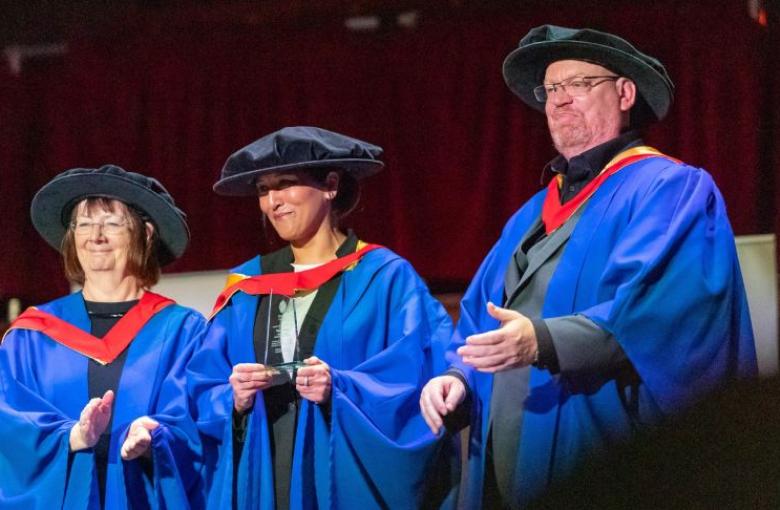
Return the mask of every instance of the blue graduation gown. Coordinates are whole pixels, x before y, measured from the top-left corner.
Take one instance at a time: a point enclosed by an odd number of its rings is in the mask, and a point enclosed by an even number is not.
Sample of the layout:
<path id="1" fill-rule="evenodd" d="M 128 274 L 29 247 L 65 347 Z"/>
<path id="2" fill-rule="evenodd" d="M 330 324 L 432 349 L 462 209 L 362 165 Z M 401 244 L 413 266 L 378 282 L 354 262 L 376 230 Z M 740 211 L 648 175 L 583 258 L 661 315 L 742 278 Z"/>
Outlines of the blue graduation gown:
<path id="1" fill-rule="evenodd" d="M 444 354 L 453 326 L 443 307 L 431 297 L 426 286 L 407 261 L 383 247 L 365 254 L 355 267 L 342 273 L 339 287 L 317 335 L 313 353 L 331 366 L 332 390 L 329 421 L 320 406 L 302 399 L 296 432 L 290 500 L 290 508 L 412 508 L 421 506 L 426 478 L 443 443 L 427 427 L 419 412 L 419 393 L 426 381 L 444 369 Z M 228 379 L 235 363 L 256 362 L 253 347 L 253 333 L 258 297 L 239 293 L 211 320 L 204 343 L 188 367 L 190 391 L 196 404 L 198 425 L 204 436 L 204 447 L 208 456 L 209 509 L 230 508 L 232 496 L 233 462 L 232 425 L 233 395 Z M 273 467 L 264 403 L 260 392 L 248 417 L 248 426 L 237 475 L 237 502 L 240 509 L 274 509 Z M 232 270 L 247 275 L 260 274 L 260 256 Z"/>
<path id="2" fill-rule="evenodd" d="M 131 342 L 115 397 L 106 480 L 105 507 L 111 509 L 140 508 L 198 508 L 202 503 L 199 457 L 199 436 L 190 416 L 185 384 L 185 365 L 205 331 L 205 320 L 195 311 L 171 304 L 155 314 Z M 16 329 L 9 332 L 0 347 L 0 496 L 0 508 L 22 510 L 65 508 L 72 510 L 100 508 L 93 450 L 88 449 L 70 453 L 69 435 L 88 399 L 88 358 L 36 331 Z M 152 434 L 153 481 L 148 480 L 137 460 L 125 462 L 120 458 L 120 449 L 133 420 L 146 414 L 161 424 Z M 37 307 L 85 331 L 90 332 L 90 323 L 81 293 L 79 292 Z"/>
<path id="3" fill-rule="evenodd" d="M 585 454 L 627 437 L 633 429 L 679 412 L 731 379 L 756 375 L 756 356 L 747 303 L 733 239 L 722 196 L 706 171 L 656 157 L 631 164 L 605 181 L 587 203 L 552 276 L 542 310 L 543 319 L 580 313 L 614 336 L 641 379 L 637 395 L 621 395 L 615 380 L 596 374 L 553 375 L 531 366 L 529 396 L 522 404 L 523 414 L 513 488 L 516 502 L 524 503 L 539 495 L 550 482 L 568 474 Z M 470 443 L 468 485 L 461 494 L 467 508 L 478 508 L 481 502 L 490 401 L 493 377 L 466 366 L 455 352 L 468 336 L 500 327 L 486 312 L 486 302 L 503 303 L 505 273 L 521 238 L 539 216 L 547 190 L 538 193 L 509 220 L 501 236 L 483 262 L 461 303 L 461 316 L 447 356 L 452 365 L 465 373 L 474 397 Z"/>

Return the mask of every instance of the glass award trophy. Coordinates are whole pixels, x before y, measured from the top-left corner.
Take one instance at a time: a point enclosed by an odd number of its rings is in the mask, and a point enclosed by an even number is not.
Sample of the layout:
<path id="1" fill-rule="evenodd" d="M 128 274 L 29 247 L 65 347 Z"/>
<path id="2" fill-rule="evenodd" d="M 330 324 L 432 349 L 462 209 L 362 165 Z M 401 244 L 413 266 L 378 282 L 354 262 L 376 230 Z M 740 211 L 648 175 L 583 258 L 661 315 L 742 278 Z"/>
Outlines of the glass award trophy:
<path id="1" fill-rule="evenodd" d="M 286 300 L 278 301 L 279 305 L 277 335 L 271 336 L 272 326 L 271 318 L 273 312 L 274 296 L 272 292 L 269 296 L 268 314 L 266 328 L 266 340 L 264 365 L 273 371 L 271 384 L 275 386 L 290 383 L 294 386 L 298 368 L 305 366 L 300 358 L 298 321 L 295 303 L 295 299 L 291 297 Z M 281 343 L 282 329 L 282 315 L 286 312 L 287 306 L 292 308 L 294 332 L 294 343 L 292 361 L 275 361 L 283 357 Z M 272 348 L 278 356 L 270 356 L 269 352 Z"/>

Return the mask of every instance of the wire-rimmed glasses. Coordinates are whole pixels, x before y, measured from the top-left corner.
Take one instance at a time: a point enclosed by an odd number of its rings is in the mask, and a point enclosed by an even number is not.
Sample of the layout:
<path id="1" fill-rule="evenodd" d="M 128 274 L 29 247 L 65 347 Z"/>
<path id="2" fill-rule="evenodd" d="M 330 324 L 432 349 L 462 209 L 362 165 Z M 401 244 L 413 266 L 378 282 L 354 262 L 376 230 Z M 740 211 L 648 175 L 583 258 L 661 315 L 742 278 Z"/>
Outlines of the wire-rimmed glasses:
<path id="1" fill-rule="evenodd" d="M 615 81 L 621 77 L 617 75 L 602 75 L 600 76 L 577 76 L 569 78 L 560 82 L 539 85 L 533 89 L 534 96 L 537 101 L 541 103 L 545 103 L 549 96 L 559 91 L 566 93 L 571 97 L 580 97 L 589 93 L 592 88 L 608 81 Z"/>
<path id="2" fill-rule="evenodd" d="M 118 235 L 124 233 L 128 224 L 126 218 L 120 217 L 109 217 L 96 222 L 90 219 L 80 218 L 70 223 L 70 227 L 76 235 L 83 236 L 91 234 L 95 226 L 99 227 L 103 234 L 111 236 Z"/>

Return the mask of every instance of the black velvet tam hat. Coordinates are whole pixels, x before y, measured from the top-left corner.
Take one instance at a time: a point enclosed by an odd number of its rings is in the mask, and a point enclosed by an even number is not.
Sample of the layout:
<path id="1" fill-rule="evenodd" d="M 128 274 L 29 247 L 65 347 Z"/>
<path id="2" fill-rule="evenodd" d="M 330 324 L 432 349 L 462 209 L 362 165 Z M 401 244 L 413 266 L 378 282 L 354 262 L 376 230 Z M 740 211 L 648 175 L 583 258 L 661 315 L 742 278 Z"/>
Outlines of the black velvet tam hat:
<path id="1" fill-rule="evenodd" d="M 380 171 L 384 165 L 379 159 L 383 152 L 380 147 L 348 136 L 316 127 L 298 126 L 284 128 L 261 138 L 232 154 L 227 160 L 222 170 L 220 180 L 212 187 L 217 194 L 229 196 L 257 196 L 256 181 L 259 175 L 269 173 L 314 168 L 327 168 L 342 169 L 358 180 Z"/>
<path id="2" fill-rule="evenodd" d="M 185 213 L 176 206 L 172 197 L 159 181 L 141 174 L 127 171 L 115 165 L 105 165 L 97 169 L 79 168 L 68 170 L 58 175 L 40 189 L 34 197 L 31 206 L 31 216 L 33 224 L 41 236 L 55 249 L 60 250 L 62 241 L 69 224 L 73 207 L 85 198 L 102 197 L 118 200 L 140 212 L 145 216 L 145 220 L 154 224 L 158 235 L 157 257 L 161 266 L 171 262 L 183 254 L 189 242 L 190 236 Z"/>
<path id="3" fill-rule="evenodd" d="M 575 29 L 551 25 L 544 25 L 533 29 L 519 42 L 519 47 L 507 56 L 503 65 L 503 74 L 508 87 L 527 104 L 536 110 L 544 111 L 544 105 L 535 99 L 533 89 L 542 84 L 547 67 L 553 62 L 563 60 L 583 60 L 601 65 L 622 76 L 628 77 L 636 84 L 639 98 L 631 114 L 645 121 L 658 121 L 666 115 L 673 100 L 674 86 L 664 66 L 656 59 L 641 52 L 625 40 L 615 35 L 587 28 Z"/>

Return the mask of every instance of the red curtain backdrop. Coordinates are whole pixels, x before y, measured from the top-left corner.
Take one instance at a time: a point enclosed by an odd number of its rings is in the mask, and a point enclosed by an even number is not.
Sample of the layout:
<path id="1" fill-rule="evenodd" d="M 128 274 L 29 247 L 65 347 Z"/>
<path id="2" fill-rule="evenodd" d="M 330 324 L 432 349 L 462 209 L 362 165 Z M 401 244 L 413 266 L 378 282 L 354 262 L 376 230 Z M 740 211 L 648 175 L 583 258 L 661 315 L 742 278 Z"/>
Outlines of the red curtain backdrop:
<path id="1" fill-rule="evenodd" d="M 3 173 L 0 220 L 5 241 L 0 249 L 0 297 L 19 296 L 31 304 L 66 292 L 58 255 L 36 236 L 27 210 L 34 191 L 63 169 L 112 163 L 158 177 L 188 214 L 193 236 L 189 251 L 170 271 L 224 269 L 271 247 L 254 200 L 218 197 L 210 190 L 227 155 L 258 137 L 287 125 L 316 125 L 368 140 L 385 148 L 386 171 L 366 181 L 360 207 L 347 221 L 365 240 L 385 244 L 411 260 L 421 274 L 437 287 L 467 282 L 513 211 L 540 188 L 541 167 L 554 156 L 543 116 L 522 104 L 506 87 L 501 76 L 501 62 L 531 27 L 545 23 L 599 28 L 621 34 L 666 64 L 677 86 L 676 101 L 669 118 L 646 133 L 648 143 L 711 172 L 723 191 L 735 231 L 741 235 L 775 230 L 775 179 L 770 156 L 777 134 L 770 116 L 773 92 L 765 86 L 777 70 L 767 67 L 768 29 L 750 20 L 744 0 L 719 2 L 661 0 L 656 2 L 606 2 L 562 3 L 553 1 L 446 18 L 422 15 L 418 27 L 355 34 L 336 22 L 299 28 L 216 23 L 138 19 L 68 43 L 69 51 L 62 57 L 26 61 L 21 75 L 0 74 L 0 163 Z"/>

